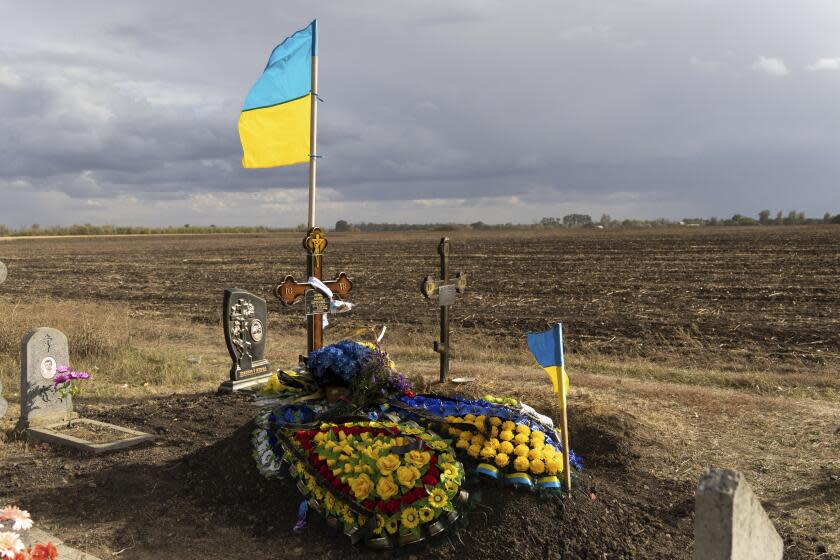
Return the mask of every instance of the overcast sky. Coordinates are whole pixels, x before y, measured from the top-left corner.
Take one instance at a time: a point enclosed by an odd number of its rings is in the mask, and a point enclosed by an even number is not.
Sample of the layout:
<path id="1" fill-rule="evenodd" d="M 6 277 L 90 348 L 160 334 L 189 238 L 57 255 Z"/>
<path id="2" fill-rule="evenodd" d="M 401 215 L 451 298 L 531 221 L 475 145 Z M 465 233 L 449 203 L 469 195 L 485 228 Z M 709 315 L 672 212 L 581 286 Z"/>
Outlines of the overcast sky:
<path id="1" fill-rule="evenodd" d="M 319 22 L 320 76 L 318 224 L 332 225 L 336 220 L 406 222 L 529 222 L 573 212 L 647 218 L 751 214 L 763 209 L 801 209 L 811 216 L 840 212 L 840 3 L 835 0 L 602 0 L 513 2 L 490 0 L 230 2 L 197 1 L 53 2 L 3 0 L 0 11 L 0 222 L 10 226 L 84 223 L 134 225 L 226 224 L 295 225 L 306 221 L 307 165 L 267 170 L 243 170 L 236 124 L 245 95 L 261 72 L 274 45 L 316 17 Z"/>

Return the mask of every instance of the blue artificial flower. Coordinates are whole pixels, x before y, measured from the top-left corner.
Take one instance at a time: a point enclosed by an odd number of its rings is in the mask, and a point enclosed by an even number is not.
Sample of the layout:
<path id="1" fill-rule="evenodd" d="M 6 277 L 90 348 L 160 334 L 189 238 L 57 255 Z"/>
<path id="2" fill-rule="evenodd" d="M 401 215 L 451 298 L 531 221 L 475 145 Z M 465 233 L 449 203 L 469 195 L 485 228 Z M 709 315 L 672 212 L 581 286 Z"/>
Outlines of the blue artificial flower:
<path id="1" fill-rule="evenodd" d="M 349 339 L 345 339 L 335 344 L 323 347 L 310 353 L 307 364 L 310 371 L 320 385 L 336 384 L 349 385 L 357 374 L 358 375 L 364 365 L 371 357 L 372 350 Z"/>

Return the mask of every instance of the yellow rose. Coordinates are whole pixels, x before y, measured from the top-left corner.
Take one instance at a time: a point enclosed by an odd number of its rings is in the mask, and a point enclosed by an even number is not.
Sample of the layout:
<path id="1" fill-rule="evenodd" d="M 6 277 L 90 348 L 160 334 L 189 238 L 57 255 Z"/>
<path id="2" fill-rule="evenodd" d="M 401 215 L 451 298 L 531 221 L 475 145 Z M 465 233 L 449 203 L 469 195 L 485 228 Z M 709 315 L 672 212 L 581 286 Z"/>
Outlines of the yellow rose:
<path id="1" fill-rule="evenodd" d="M 527 458 L 528 452 L 529 454 L 529 449 L 527 445 L 523 444 L 521 444 L 516 446 L 514 450 L 514 454 L 518 456 L 523 456 Z"/>
<path id="2" fill-rule="evenodd" d="M 509 456 L 504 453 L 498 453 L 495 457 L 495 463 L 498 467 L 503 468 L 507 466 L 509 462 Z"/>
<path id="3" fill-rule="evenodd" d="M 538 431 L 532 431 L 530 435 L 531 440 L 534 441 L 543 441 L 544 443 L 545 435 L 542 431 Z"/>
<path id="4" fill-rule="evenodd" d="M 456 448 L 461 449 L 467 449 L 470 445 L 470 441 L 468 440 L 463 439 L 459 439 L 457 443 L 456 444 Z"/>
<path id="5" fill-rule="evenodd" d="M 500 443 L 499 450 L 500 451 L 505 454 L 509 455 L 513 453 L 514 447 L 512 443 L 508 441 L 504 441 Z"/>
<path id="6" fill-rule="evenodd" d="M 490 429 L 490 434 L 489 434 L 491 438 L 497 438 L 499 434 L 500 431 L 498 427 L 494 426 Z"/>
<path id="7" fill-rule="evenodd" d="M 533 474 L 538 475 L 542 474 L 545 470 L 545 465 L 543 461 L 539 459 L 535 459 L 530 461 L 530 469 Z"/>
<path id="8" fill-rule="evenodd" d="M 469 441 L 472 437 L 473 436 L 472 432 L 471 432 L 467 430 L 462 430 L 458 438 Z"/>
<path id="9" fill-rule="evenodd" d="M 516 426 L 514 422 L 507 420 L 509 421 L 504 421 L 502 424 L 502 430 L 507 431 L 511 431 L 515 430 Z"/>
<path id="10" fill-rule="evenodd" d="M 396 472 L 397 478 L 401 485 L 408 488 L 412 488 L 417 480 L 421 477 L 419 470 L 413 466 L 403 466 L 398 468 Z"/>
<path id="11" fill-rule="evenodd" d="M 383 475 L 388 475 L 392 473 L 399 467 L 401 462 L 399 457 L 394 454 L 390 454 L 380 458 L 377 461 L 377 466 L 382 474 Z"/>
<path id="12" fill-rule="evenodd" d="M 500 442 L 497 438 L 493 438 L 489 440 L 488 439 L 487 445 L 491 447 L 496 450 L 498 450 L 500 446 Z"/>
<path id="13" fill-rule="evenodd" d="M 471 439 L 471 444 L 474 445 L 483 445 L 485 441 L 485 440 L 484 436 L 480 434 L 475 434 Z"/>
<path id="14" fill-rule="evenodd" d="M 471 457 L 476 458 L 478 457 L 481 450 L 481 445 L 477 444 L 472 444 L 474 445 L 470 445 L 467 452 Z"/>
<path id="15" fill-rule="evenodd" d="M 481 449 L 480 454 L 481 459 L 490 459 L 496 455 L 496 450 L 491 446 L 486 446 Z"/>
<path id="16" fill-rule="evenodd" d="M 444 487 L 446 491 L 449 495 L 454 495 L 459 489 L 458 484 L 452 480 L 446 480 L 444 483 Z"/>
<path id="17" fill-rule="evenodd" d="M 519 433 L 529 435 L 531 431 L 530 432 L 530 428 L 528 428 L 528 426 L 520 424 L 516 428 L 516 432 Z"/>
<path id="18" fill-rule="evenodd" d="M 498 417 L 491 417 L 490 420 L 490 424 L 495 427 L 499 426 L 502 424 L 502 420 Z"/>
<path id="19" fill-rule="evenodd" d="M 503 441 L 509 441 L 513 439 L 514 439 L 514 435 L 512 431 L 508 430 L 503 430 L 499 435 L 499 439 Z"/>
<path id="20" fill-rule="evenodd" d="M 387 500 L 394 496 L 398 491 L 398 487 L 391 476 L 387 476 L 379 479 L 376 485 L 376 491 L 379 497 L 384 500 Z"/>
<path id="21" fill-rule="evenodd" d="M 373 489 L 374 484 L 370 477 L 366 474 L 361 474 L 361 475 L 350 480 L 350 486 L 357 500 L 361 501 L 365 500 L 369 496 Z"/>
<path id="22" fill-rule="evenodd" d="M 517 433 L 514 438 L 514 443 L 518 445 L 523 444 L 527 444 L 529 440 L 529 438 L 527 434 L 519 433 Z"/>
<path id="23" fill-rule="evenodd" d="M 550 445 L 545 445 L 542 449 L 543 453 L 546 458 L 552 457 L 558 454 L 557 450 L 555 448 Z"/>
<path id="24" fill-rule="evenodd" d="M 528 470 L 530 466 L 530 462 L 526 456 L 518 456 L 514 461 L 514 467 L 517 471 L 524 472 Z"/>
<path id="25" fill-rule="evenodd" d="M 451 463 L 444 463 L 440 465 L 441 471 L 440 476 L 442 480 L 457 479 L 459 475 L 459 470 L 455 464 Z"/>
<path id="26" fill-rule="evenodd" d="M 463 419 L 464 421 L 470 423 L 474 422 L 475 418 L 476 417 L 472 414 L 468 414 L 463 417 Z"/>
<path id="27" fill-rule="evenodd" d="M 429 463 L 431 456 L 429 452 L 418 450 L 411 450 L 405 457 L 406 462 L 415 466 L 419 468 L 424 466 Z"/>

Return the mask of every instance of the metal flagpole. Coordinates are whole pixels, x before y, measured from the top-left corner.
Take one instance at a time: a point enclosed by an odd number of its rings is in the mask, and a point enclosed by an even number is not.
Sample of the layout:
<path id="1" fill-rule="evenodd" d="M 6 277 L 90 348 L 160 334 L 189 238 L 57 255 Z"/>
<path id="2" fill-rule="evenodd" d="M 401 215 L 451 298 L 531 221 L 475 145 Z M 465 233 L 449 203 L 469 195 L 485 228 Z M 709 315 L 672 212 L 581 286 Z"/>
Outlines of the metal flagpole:
<path id="1" fill-rule="evenodd" d="M 565 388 L 561 386 L 560 396 L 559 394 L 561 409 L 561 420 L 563 465 L 564 469 L 565 485 L 568 492 L 571 492 L 572 485 L 571 480 L 570 461 L 567 410 L 567 398 L 565 392 Z"/>
<path id="2" fill-rule="evenodd" d="M 311 112 L 310 135 L 310 157 L 309 182 L 308 230 L 315 227 L 315 201 L 316 181 L 317 153 L 316 149 L 317 131 L 317 104 L 318 100 L 317 89 L 318 63 L 317 51 L 313 48 L 313 54 L 311 64 Z M 317 22 L 315 22 L 313 32 L 317 42 Z"/>

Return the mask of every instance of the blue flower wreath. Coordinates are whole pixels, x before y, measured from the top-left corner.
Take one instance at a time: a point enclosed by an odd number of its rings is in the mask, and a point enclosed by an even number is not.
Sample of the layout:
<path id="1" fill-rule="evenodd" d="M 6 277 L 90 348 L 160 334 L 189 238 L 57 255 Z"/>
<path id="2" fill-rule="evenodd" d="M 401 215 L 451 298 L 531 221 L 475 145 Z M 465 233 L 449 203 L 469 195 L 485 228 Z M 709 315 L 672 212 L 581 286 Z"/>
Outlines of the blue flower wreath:
<path id="1" fill-rule="evenodd" d="M 359 374 L 366 362 L 372 358 L 373 351 L 367 347 L 349 339 L 345 339 L 335 344 L 323 347 L 310 353 L 307 362 L 307 367 L 320 386 L 332 384 L 350 385 L 354 377 Z"/>

